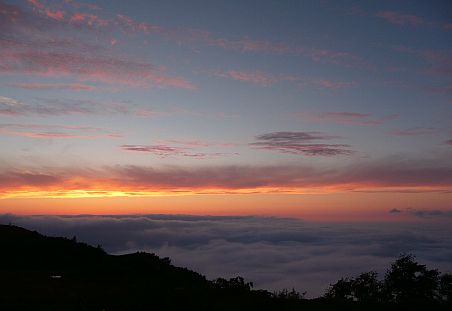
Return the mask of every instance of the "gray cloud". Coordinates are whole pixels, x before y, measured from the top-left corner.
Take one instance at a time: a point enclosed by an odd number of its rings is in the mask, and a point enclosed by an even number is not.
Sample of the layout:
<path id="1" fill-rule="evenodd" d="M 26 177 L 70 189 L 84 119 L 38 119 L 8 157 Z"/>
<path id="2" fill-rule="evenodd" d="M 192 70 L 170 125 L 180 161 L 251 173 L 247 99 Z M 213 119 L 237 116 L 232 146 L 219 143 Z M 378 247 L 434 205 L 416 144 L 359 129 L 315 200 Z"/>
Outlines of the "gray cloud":
<path id="1" fill-rule="evenodd" d="M 412 209 L 408 209 L 407 212 L 414 215 L 418 217 L 424 218 L 437 217 L 452 217 L 452 210 L 428 210 Z"/>
<path id="2" fill-rule="evenodd" d="M 323 156 L 346 155 L 352 154 L 354 152 L 348 149 L 351 146 L 344 144 L 339 144 L 319 143 L 319 141 L 334 139 L 340 137 L 327 135 L 319 132 L 274 132 L 256 136 L 256 142 L 249 144 L 252 146 L 259 149 L 271 150 L 283 153 L 308 155 L 309 156 Z"/>
<path id="3" fill-rule="evenodd" d="M 62 99 L 40 98 L 35 99 L 35 103 L 25 103 L 11 98 L 0 96 L 0 115 L 11 116 L 46 115 L 44 116 L 69 115 L 77 115 L 100 114 L 106 115 L 113 114 L 124 114 L 135 113 L 136 108 L 132 107 L 129 103 L 123 102 L 101 102 L 92 100 L 74 99 Z"/>
<path id="4" fill-rule="evenodd" d="M 420 209 L 408 208 L 404 210 L 400 210 L 395 208 L 389 211 L 389 213 L 394 214 L 399 214 L 403 213 L 413 215 L 420 218 L 448 218 L 452 217 L 452 211 L 451 209 L 447 210 L 440 210 L 424 209 Z"/>
<path id="5" fill-rule="evenodd" d="M 79 240 L 95 245 L 100 244 L 108 251 L 114 253 L 121 253 L 143 250 L 153 252 L 161 256 L 169 256 L 176 265 L 188 267 L 206 275 L 211 278 L 241 275 L 255 283 L 257 287 L 273 290 L 293 287 L 299 290 L 307 290 L 310 297 L 323 293 L 330 283 L 344 276 L 350 276 L 373 269 L 383 273 L 396 256 L 403 252 L 413 252 L 420 261 L 443 271 L 452 270 L 452 230 L 447 223 L 426 223 L 326 224 L 304 222 L 299 220 L 265 217 L 249 217 L 229 216 L 225 217 L 165 215 L 87 216 L 28 216 L 0 215 L 0 223 L 12 223 L 50 235 L 73 237 L 75 234 Z"/>

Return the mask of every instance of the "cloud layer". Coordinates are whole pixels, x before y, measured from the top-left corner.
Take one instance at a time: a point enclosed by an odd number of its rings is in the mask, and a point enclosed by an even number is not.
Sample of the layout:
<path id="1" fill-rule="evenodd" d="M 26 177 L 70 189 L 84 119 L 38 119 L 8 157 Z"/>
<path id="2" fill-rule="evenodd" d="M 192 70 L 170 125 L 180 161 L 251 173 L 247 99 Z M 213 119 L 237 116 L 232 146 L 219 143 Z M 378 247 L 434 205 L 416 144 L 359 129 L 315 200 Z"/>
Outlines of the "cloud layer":
<path id="1" fill-rule="evenodd" d="M 420 261 L 445 272 L 452 270 L 452 229 L 444 223 L 428 224 L 389 223 L 381 224 L 325 224 L 309 223 L 292 219 L 229 216 L 224 217 L 160 215 L 126 216 L 26 216 L 1 215 L 0 223 L 12 223 L 47 234 L 71 237 L 76 236 L 78 240 L 95 245 L 101 244 L 108 252 L 119 253 L 143 250 L 170 257 L 176 265 L 188 267 L 206 275 L 210 278 L 241 276 L 254 282 L 257 287 L 273 290 L 293 287 L 300 291 L 307 290 L 310 296 L 320 295 L 330 284 L 341 277 L 350 276 L 373 269 L 382 273 L 400 253 L 411 252 L 417 255 Z"/>
<path id="2" fill-rule="evenodd" d="M 394 160 L 383 162 L 356 164 L 339 168 L 317 168 L 310 166 L 295 165 L 277 166 L 215 166 L 189 167 L 173 166 L 159 167 L 124 165 L 111 166 L 99 168 L 87 167 L 20 167 L 8 166 L 0 169 L 0 197 L 51 197 L 70 196 L 75 193 L 78 197 L 91 194 L 99 196 L 117 195 L 130 196 L 136 195 L 143 196 L 159 193 L 175 194 L 180 193 L 257 193 L 280 192 L 288 193 L 362 191 L 425 191 L 450 192 L 452 188 L 452 168 L 448 166 L 439 166 L 435 163 L 404 160 Z"/>

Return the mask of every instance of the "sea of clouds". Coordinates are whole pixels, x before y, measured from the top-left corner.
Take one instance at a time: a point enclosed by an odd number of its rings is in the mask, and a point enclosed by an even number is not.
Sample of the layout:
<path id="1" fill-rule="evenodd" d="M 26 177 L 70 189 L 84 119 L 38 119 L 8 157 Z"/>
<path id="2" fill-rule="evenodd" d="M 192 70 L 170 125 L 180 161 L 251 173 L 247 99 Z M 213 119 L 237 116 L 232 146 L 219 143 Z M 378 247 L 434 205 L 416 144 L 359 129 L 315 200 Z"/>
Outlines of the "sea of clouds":
<path id="1" fill-rule="evenodd" d="M 421 220 L 416 222 L 356 223 L 317 223 L 285 218 L 249 216 L 201 216 L 171 215 L 41 216 L 22 216 L 5 214 L 0 216 L 0 224 L 12 223 L 47 235 L 72 237 L 95 246 L 100 244 L 108 253 L 119 254 L 137 251 L 149 251 L 163 257 L 170 257 L 174 265 L 187 267 L 203 274 L 209 278 L 243 276 L 246 280 L 254 282 L 256 288 L 275 290 L 286 288 L 307 291 L 309 297 L 321 295 L 331 283 L 342 277 L 353 276 L 361 272 L 375 270 L 383 276 L 390 263 L 402 253 L 414 253 L 420 262 L 443 272 L 452 271 L 452 227 L 447 219 L 440 221 Z"/>

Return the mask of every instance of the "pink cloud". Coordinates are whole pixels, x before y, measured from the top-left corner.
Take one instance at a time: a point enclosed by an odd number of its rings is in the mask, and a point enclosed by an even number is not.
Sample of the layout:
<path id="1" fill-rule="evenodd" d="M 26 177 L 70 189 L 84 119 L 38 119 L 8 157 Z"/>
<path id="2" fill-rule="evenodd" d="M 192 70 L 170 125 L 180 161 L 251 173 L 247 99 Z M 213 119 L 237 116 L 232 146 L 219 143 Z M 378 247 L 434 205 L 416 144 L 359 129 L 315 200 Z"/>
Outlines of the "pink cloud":
<path id="1" fill-rule="evenodd" d="M 309 121 L 318 122 L 332 122 L 340 124 L 351 125 L 371 126 L 376 125 L 380 125 L 388 121 L 393 120 L 398 116 L 394 115 L 381 118 L 376 118 L 371 115 L 372 114 L 353 112 L 313 112 L 309 113 L 300 113 L 299 115 L 304 119 Z"/>
<path id="2" fill-rule="evenodd" d="M 438 87 L 428 87 L 427 89 L 431 92 L 441 94 L 448 94 L 452 93 L 452 84 L 450 85 Z"/>
<path id="3" fill-rule="evenodd" d="M 391 23 L 394 24 L 405 26 L 406 25 L 413 26 L 417 26 L 421 25 L 426 24 L 426 21 L 422 18 L 418 16 L 407 14 L 402 14 L 397 12 L 391 11 L 384 11 L 382 12 L 378 12 L 375 16 L 382 18 Z"/>
<path id="4" fill-rule="evenodd" d="M 166 114 L 158 111 L 157 111 L 146 109 L 138 109 L 135 114 L 140 117 L 153 117 L 162 115 Z"/>
<path id="5" fill-rule="evenodd" d="M 55 138 L 61 139 L 70 138 L 85 139 L 106 138 L 112 138 L 115 136 L 107 135 L 83 135 L 71 134 L 59 132 L 9 132 L 6 134 L 9 134 L 15 136 L 20 136 L 25 137 L 42 139 Z"/>
<path id="6" fill-rule="evenodd" d="M 237 146 L 237 144 L 227 143 L 221 143 L 213 142 L 198 140 L 168 140 L 166 141 L 162 141 L 164 142 L 178 145 L 182 145 L 192 147 L 230 147 Z"/>
<path id="7" fill-rule="evenodd" d="M 229 50 L 244 52 L 258 52 L 278 54 L 293 54 L 303 56 L 317 62 L 330 63 L 345 66 L 369 67 L 369 64 L 363 59 L 348 52 L 338 51 L 323 49 L 295 46 L 282 42 L 275 42 L 263 40 L 256 40 L 248 38 L 229 38 L 221 37 L 211 32 L 199 30 L 187 29 L 171 29 L 152 24 L 137 21 L 125 15 L 117 15 L 117 17 L 113 22 L 126 33 L 131 34 L 141 33 L 148 34 L 155 34 L 180 44 L 212 46 Z"/>
<path id="8" fill-rule="evenodd" d="M 327 80 L 323 79 L 325 80 L 313 80 L 312 83 L 322 88 L 330 89 L 334 90 L 348 88 L 352 87 L 357 83 L 353 82 L 349 82 L 337 81 Z"/>
<path id="9" fill-rule="evenodd" d="M 452 30 L 452 23 L 447 23 L 443 24 L 443 29 L 447 31 Z"/>
<path id="10" fill-rule="evenodd" d="M 46 7 L 45 6 L 37 0 L 28 0 L 29 3 L 36 8 L 42 10 Z"/>
<path id="11" fill-rule="evenodd" d="M 250 71 L 232 70 L 228 70 L 230 71 L 216 73 L 216 76 L 229 78 L 240 81 L 245 82 L 249 82 L 257 84 L 264 86 L 268 86 L 272 84 L 278 80 L 277 78 L 265 73 L 258 71 Z"/>
<path id="12" fill-rule="evenodd" d="M 147 153 L 163 158 L 179 156 L 185 157 L 196 158 L 210 158 L 227 156 L 232 155 L 239 155 L 236 153 L 208 152 L 195 152 L 192 147 L 186 147 L 172 146 L 162 144 L 158 145 L 121 145 L 120 148 L 125 151 L 140 152 Z"/>
<path id="13" fill-rule="evenodd" d="M 56 52 L 37 50 L 26 45 L 17 44 L 17 46 L 9 44 L 3 45 L 0 40 L 1 45 L 0 50 L 2 57 L 0 60 L 0 72 L 7 73 L 14 73 L 31 74 L 43 76 L 74 76 L 81 80 L 86 80 L 99 81 L 107 83 L 120 84 L 137 87 L 146 87 L 150 86 L 184 88 L 182 89 L 193 90 L 197 88 L 185 79 L 166 75 L 163 70 L 150 64 L 121 59 L 106 55 L 101 56 L 94 53 L 86 55 L 81 52 Z"/>
<path id="14" fill-rule="evenodd" d="M 411 128 L 402 130 L 397 130 L 390 132 L 391 135 L 398 136 L 417 136 L 430 135 L 435 133 L 436 131 L 434 128 L 430 127 L 413 127 L 415 128 Z"/>
<path id="15" fill-rule="evenodd" d="M 47 17 L 57 20 L 59 20 L 60 21 L 64 19 L 64 12 L 59 10 L 54 11 L 48 10 L 45 11 Z"/>
<path id="16" fill-rule="evenodd" d="M 349 67 L 364 67 L 369 68 L 370 66 L 364 59 L 356 56 L 349 52 L 339 51 L 301 46 L 297 46 L 282 42 L 275 42 L 264 40 L 257 40 L 246 37 L 238 38 L 229 38 L 223 37 L 211 32 L 201 30 L 189 29 L 174 29 L 135 20 L 128 16 L 120 14 L 117 14 L 115 18 L 102 18 L 95 14 L 75 12 L 67 18 L 63 20 L 64 16 L 58 15 L 58 20 L 63 23 L 76 24 L 85 24 L 88 26 L 96 26 L 100 28 L 112 27 L 116 27 L 126 34 L 154 34 L 178 44 L 211 46 L 234 51 L 245 52 L 257 52 L 279 54 L 292 54 L 306 57 L 316 62 L 329 63 Z M 45 15 L 45 6 L 40 5 L 38 12 Z"/>
<path id="17" fill-rule="evenodd" d="M 72 6 L 73 7 L 77 9 L 84 8 L 86 8 L 92 10 L 99 10 L 100 8 L 100 7 L 94 4 L 90 3 L 85 3 L 72 0 L 63 0 L 64 2 L 65 3 Z"/>
<path id="18" fill-rule="evenodd" d="M 109 25 L 109 21 L 105 19 L 103 19 L 96 15 L 88 13 L 84 13 L 76 12 L 70 17 L 69 22 L 72 23 L 78 24 L 82 23 L 89 26 L 105 27 Z"/>
<path id="19" fill-rule="evenodd" d="M 44 89 L 68 90 L 83 91 L 91 91 L 96 90 L 96 87 L 89 85 L 85 84 L 71 83 L 67 84 L 63 83 L 14 83 L 16 84 L 11 84 L 8 86 L 12 86 L 18 88 L 29 89 L 33 89 L 37 90 Z"/>
<path id="20" fill-rule="evenodd" d="M 413 52 L 420 56 L 421 57 L 425 60 L 429 62 L 438 64 L 451 66 L 452 64 L 452 58 L 451 51 L 449 50 L 438 50 L 429 49 L 425 50 L 414 50 Z"/>
<path id="21" fill-rule="evenodd" d="M 276 83 L 283 82 L 283 81 L 297 84 L 303 87 L 305 86 L 319 88 L 333 90 L 343 89 L 352 87 L 356 84 L 355 82 L 341 81 L 334 81 L 326 79 L 316 79 L 302 76 L 298 76 L 283 74 L 276 75 L 259 71 L 230 70 L 229 70 L 227 71 L 218 71 L 214 73 L 215 76 L 232 79 L 243 82 L 247 82 L 257 84 L 263 86 L 270 86 Z"/>
<path id="22" fill-rule="evenodd" d="M 19 6 L 0 4 L 5 9 L 0 10 L 0 16 L 10 18 L 14 17 L 15 21 L 6 23 L 6 27 L 0 27 L 0 31 L 7 33 L 16 33 L 14 37 L 5 37 L 0 40 L 0 72 L 12 74 L 31 74 L 43 76 L 71 76 L 83 81 L 88 80 L 138 87 L 171 87 L 192 90 L 197 89 L 194 85 L 185 79 L 180 77 L 168 75 L 163 68 L 148 63 L 130 60 L 123 57 L 115 57 L 107 50 L 103 49 L 96 45 L 78 41 L 75 37 L 70 40 L 43 36 L 42 29 L 46 30 L 59 29 L 70 30 L 69 25 L 81 22 L 88 26 L 106 26 L 106 21 L 95 15 L 86 13 L 75 13 L 67 17 L 63 11 L 52 8 L 48 8 L 38 1 L 29 2 L 34 7 L 36 12 L 23 11 Z M 79 26 L 75 25 L 73 29 L 79 31 Z"/>
<path id="23" fill-rule="evenodd" d="M 425 73 L 436 75 L 450 75 L 452 72 L 452 51 L 449 49 L 416 49 L 405 46 L 399 46 L 395 47 L 396 51 L 403 53 L 411 54 L 421 59 L 427 63 L 429 67 L 424 70 Z"/>
<path id="24" fill-rule="evenodd" d="M 72 126 L 51 125 L 39 124 L 0 124 L 0 135 L 25 137 L 41 139 L 47 139 L 51 138 L 62 139 L 69 139 L 73 138 L 80 139 L 103 139 L 105 138 L 110 139 L 123 137 L 117 133 L 112 133 L 103 129 L 94 127 Z M 77 132 L 91 132 L 91 134 L 81 134 Z"/>
<path id="25" fill-rule="evenodd" d="M 179 155 L 183 155 L 183 154 L 187 149 L 188 148 L 174 147 L 163 145 L 121 145 L 120 147 L 121 149 L 126 151 L 143 152 L 152 154 L 163 158 L 171 156 Z"/>
<path id="26" fill-rule="evenodd" d="M 76 13 L 73 14 L 70 19 L 70 22 L 80 22 L 84 21 L 85 17 L 84 14 L 76 12 Z"/>

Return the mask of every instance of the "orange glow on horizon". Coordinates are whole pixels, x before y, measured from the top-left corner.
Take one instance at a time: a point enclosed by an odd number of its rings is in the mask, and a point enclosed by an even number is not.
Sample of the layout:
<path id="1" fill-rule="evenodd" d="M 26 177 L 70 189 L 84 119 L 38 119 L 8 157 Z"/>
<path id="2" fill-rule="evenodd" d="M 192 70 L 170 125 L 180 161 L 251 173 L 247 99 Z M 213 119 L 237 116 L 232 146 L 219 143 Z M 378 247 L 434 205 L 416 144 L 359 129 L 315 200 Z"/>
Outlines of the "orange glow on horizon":
<path id="1" fill-rule="evenodd" d="M 0 199 L 27 198 L 33 198 L 37 199 L 48 198 L 91 198 L 114 197 L 141 197 L 176 196 L 220 194 L 322 194 L 356 192 L 398 192 L 402 193 L 417 192 L 448 192 L 452 189 L 427 186 L 401 187 L 395 187 L 375 185 L 341 185 L 314 187 L 264 187 L 233 189 L 225 188 L 190 188 L 156 189 L 129 189 L 125 187 L 105 187 L 94 185 L 88 188 L 76 188 L 60 189 L 52 187 L 48 188 L 22 187 L 0 191 Z"/>
<path id="2" fill-rule="evenodd" d="M 452 193 L 422 192 L 332 192 L 323 194 L 306 193 L 302 194 L 269 193 L 255 194 L 202 194 L 153 196 L 143 197 L 96 197 L 84 198 L 80 197 L 66 198 L 62 197 L 54 198 L 7 198 L 0 200 L 0 213 L 8 213 L 26 215 L 68 215 L 91 214 L 95 215 L 132 214 L 183 214 L 187 215 L 238 216 L 251 215 L 301 218 L 305 220 L 326 222 L 384 221 L 417 220 L 408 213 L 392 214 L 388 212 L 392 209 L 405 210 L 409 208 L 416 209 L 447 209 L 452 198 Z"/>

